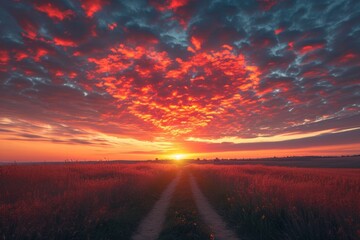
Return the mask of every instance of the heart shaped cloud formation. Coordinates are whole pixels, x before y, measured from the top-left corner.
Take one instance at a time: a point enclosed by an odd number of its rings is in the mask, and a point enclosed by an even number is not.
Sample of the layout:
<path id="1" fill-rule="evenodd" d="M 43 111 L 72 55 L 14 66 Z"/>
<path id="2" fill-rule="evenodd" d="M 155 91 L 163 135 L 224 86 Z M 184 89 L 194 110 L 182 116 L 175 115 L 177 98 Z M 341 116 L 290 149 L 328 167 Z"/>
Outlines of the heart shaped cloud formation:
<path id="1" fill-rule="evenodd" d="M 191 133 L 199 127 L 205 127 L 210 121 L 216 120 L 218 116 L 227 112 L 234 106 L 244 104 L 248 99 L 241 94 L 251 91 L 256 91 L 259 83 L 260 72 L 256 66 L 247 65 L 245 57 L 228 45 L 223 45 L 219 51 L 201 51 L 199 47 L 195 47 L 200 51 L 194 51 L 186 60 L 179 58 L 173 59 L 168 56 L 167 52 L 159 52 L 152 46 L 145 48 L 141 46 L 131 47 L 121 44 L 111 49 L 111 53 L 104 57 L 87 59 L 92 63 L 96 63 L 95 70 L 88 73 L 93 78 L 99 80 L 98 87 L 105 88 L 108 93 L 116 99 L 120 108 L 126 107 L 130 113 L 172 135 L 181 135 Z M 239 118 L 242 114 L 242 108 L 236 110 Z"/>

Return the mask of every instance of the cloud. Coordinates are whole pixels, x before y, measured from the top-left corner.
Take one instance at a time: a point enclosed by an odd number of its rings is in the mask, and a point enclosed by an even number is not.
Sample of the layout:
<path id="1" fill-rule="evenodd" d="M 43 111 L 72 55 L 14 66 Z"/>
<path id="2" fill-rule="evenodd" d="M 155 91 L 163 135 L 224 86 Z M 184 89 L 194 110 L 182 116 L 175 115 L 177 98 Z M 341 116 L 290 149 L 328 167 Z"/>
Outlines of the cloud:
<path id="1" fill-rule="evenodd" d="M 87 17 L 93 17 L 95 13 L 99 12 L 103 7 L 104 5 L 108 3 L 108 1 L 104 0 L 93 0 L 91 1 L 83 0 L 81 6 L 85 13 Z"/>
<path id="2" fill-rule="evenodd" d="M 282 141 L 277 141 L 246 143 L 235 143 L 227 142 L 217 143 L 195 142 L 191 141 L 184 143 L 182 147 L 186 148 L 189 152 L 198 153 L 218 152 L 231 151 L 235 151 L 276 150 L 284 150 L 299 149 L 319 147 L 327 146 L 327 147 L 343 145 L 358 143 L 360 139 L 359 135 L 360 131 L 357 127 L 358 129 L 341 132 L 331 133 L 327 133 L 312 137 L 307 137 L 299 139 L 288 140 Z M 338 139 L 344 139 L 340 145 Z"/>
<path id="3" fill-rule="evenodd" d="M 61 20 L 61 21 L 74 15 L 74 13 L 72 10 L 68 9 L 64 11 L 53 4 L 52 3 L 48 3 L 46 4 L 39 4 L 34 6 L 36 10 L 37 10 L 46 14 L 51 18 L 57 20 Z"/>
<path id="4" fill-rule="evenodd" d="M 356 0 L 318 1 L 305 3 L 300 1 L 162 1 L 113 1 L 107 0 L 85 1 L 20 1 L 4 0 L 0 12 L 0 97 L 1 117 L 24 121 L 20 124 L 24 135 L 15 134 L 16 138 L 37 139 L 30 134 L 41 136 L 44 141 L 57 141 L 52 135 L 64 133 L 62 141 L 70 143 L 87 144 L 89 140 L 74 137 L 80 132 L 94 132 L 147 141 L 163 138 L 176 142 L 180 141 L 190 148 L 186 141 L 189 137 L 211 139 L 275 136 L 295 132 L 303 134 L 311 132 L 359 127 L 358 114 L 360 106 L 360 70 L 359 20 L 360 4 Z M 57 130 L 48 136 L 34 133 L 35 126 L 24 122 L 58 126 Z M 338 134 L 337 142 L 341 144 L 349 141 L 346 134 Z M 265 145 L 287 148 L 289 142 Z M 220 144 L 216 147 L 226 150 L 229 146 Z M 12 125 L 8 130 L 13 131 L 16 126 Z M 93 139 L 94 144 L 104 144 Z M 308 146 L 301 141 L 301 146 Z"/>

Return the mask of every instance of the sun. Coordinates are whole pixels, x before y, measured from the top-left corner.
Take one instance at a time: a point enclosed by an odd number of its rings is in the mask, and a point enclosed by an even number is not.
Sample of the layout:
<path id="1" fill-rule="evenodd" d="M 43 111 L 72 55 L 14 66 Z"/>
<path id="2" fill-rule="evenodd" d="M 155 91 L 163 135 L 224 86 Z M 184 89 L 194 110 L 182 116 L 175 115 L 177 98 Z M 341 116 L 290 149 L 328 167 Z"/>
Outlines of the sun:
<path id="1" fill-rule="evenodd" d="M 174 154 L 173 157 L 174 160 L 179 161 L 183 160 L 185 156 L 184 154 Z"/>

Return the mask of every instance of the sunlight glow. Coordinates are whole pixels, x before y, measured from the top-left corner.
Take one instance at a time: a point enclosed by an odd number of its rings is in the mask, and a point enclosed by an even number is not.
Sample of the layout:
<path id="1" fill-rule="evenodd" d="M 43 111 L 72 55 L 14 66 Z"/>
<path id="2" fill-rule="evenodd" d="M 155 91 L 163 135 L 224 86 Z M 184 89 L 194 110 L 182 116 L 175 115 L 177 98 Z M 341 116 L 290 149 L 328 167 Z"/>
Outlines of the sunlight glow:
<path id="1" fill-rule="evenodd" d="M 184 154 L 174 154 L 172 157 L 174 160 L 179 161 L 183 160 L 185 156 Z"/>

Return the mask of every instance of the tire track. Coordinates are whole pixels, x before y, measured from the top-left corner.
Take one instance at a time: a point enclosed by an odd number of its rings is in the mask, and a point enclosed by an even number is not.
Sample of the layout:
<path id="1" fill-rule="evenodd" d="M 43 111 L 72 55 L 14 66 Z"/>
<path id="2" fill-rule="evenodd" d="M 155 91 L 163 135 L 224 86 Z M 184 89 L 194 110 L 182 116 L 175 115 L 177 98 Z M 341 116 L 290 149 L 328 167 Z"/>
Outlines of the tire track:
<path id="1" fill-rule="evenodd" d="M 176 177 L 167 187 L 161 195 L 159 200 L 155 203 L 152 209 L 147 216 L 143 219 L 134 235 L 132 236 L 132 240 L 153 240 L 157 239 L 163 227 L 166 215 L 167 210 L 169 206 L 171 198 L 179 181 L 180 175 L 182 173 L 178 173 Z"/>
<path id="2" fill-rule="evenodd" d="M 222 219 L 216 212 L 210 204 L 199 188 L 196 182 L 196 181 L 192 175 L 190 175 L 190 182 L 193 195 L 197 207 L 204 222 L 208 224 L 210 228 L 214 231 L 215 237 L 215 239 L 226 240 L 240 240 L 232 231 L 227 228 L 226 224 Z"/>

